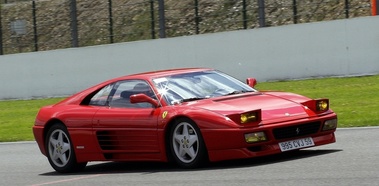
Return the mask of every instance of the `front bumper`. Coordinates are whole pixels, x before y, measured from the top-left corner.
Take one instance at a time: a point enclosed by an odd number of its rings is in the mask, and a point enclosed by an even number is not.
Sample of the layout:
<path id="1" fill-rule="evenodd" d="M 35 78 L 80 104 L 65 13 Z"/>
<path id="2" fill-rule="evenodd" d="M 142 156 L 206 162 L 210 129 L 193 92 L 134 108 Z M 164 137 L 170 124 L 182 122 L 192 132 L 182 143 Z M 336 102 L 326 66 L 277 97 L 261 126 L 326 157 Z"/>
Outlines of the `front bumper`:
<path id="1" fill-rule="evenodd" d="M 208 150 L 209 160 L 212 161 L 217 161 L 233 159 L 250 158 L 280 153 L 282 152 L 279 146 L 279 143 L 291 140 L 295 140 L 309 137 L 313 138 L 314 146 L 311 147 L 333 143 L 336 141 L 334 133 L 335 129 L 323 131 L 323 125 L 326 120 L 336 119 L 335 115 L 331 117 L 318 118 L 313 120 L 307 119 L 268 125 L 264 125 L 257 127 L 247 128 L 211 130 L 202 130 L 203 137 Z M 267 141 L 265 141 L 254 143 L 246 143 L 244 136 L 245 134 L 253 132 L 259 132 L 262 131 L 267 135 Z M 293 134 L 289 133 L 300 127 L 308 127 L 307 124 L 310 124 L 313 129 L 309 130 L 312 132 Z M 321 123 L 318 127 L 314 129 L 315 123 Z M 279 130 L 280 134 L 277 134 Z"/>
<path id="2" fill-rule="evenodd" d="M 273 143 L 268 143 L 260 145 L 257 145 L 249 147 L 236 149 L 228 149 L 210 150 L 208 151 L 209 159 L 211 162 L 218 161 L 235 159 L 250 158 L 257 157 L 275 154 L 282 153 L 278 144 L 280 142 L 271 142 Z M 334 133 L 329 133 L 331 134 L 321 135 L 323 136 L 312 137 L 313 140 L 315 144 L 315 146 L 318 146 L 333 143 L 336 141 Z M 307 148 L 311 148 L 309 147 L 304 147 Z"/>

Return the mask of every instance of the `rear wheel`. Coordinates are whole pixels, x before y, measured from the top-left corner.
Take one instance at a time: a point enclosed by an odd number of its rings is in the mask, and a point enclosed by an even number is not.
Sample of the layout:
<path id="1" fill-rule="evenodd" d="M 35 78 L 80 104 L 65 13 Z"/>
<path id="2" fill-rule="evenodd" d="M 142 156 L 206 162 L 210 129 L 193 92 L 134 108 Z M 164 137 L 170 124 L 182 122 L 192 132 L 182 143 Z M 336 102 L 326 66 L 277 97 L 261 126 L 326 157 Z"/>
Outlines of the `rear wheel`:
<path id="1" fill-rule="evenodd" d="M 173 127 L 171 128 L 169 141 L 170 141 L 170 146 L 171 154 L 175 162 L 180 166 L 184 168 L 193 168 L 198 167 L 205 163 L 207 159 L 207 154 L 205 144 L 199 129 L 194 122 L 188 119 L 183 118 L 176 121 Z"/>
<path id="2" fill-rule="evenodd" d="M 69 134 L 66 127 L 62 123 L 57 123 L 52 126 L 49 130 L 47 134 L 45 142 L 46 142 L 46 147 L 47 155 L 50 165 L 58 172 L 64 173 L 73 172 L 81 170 L 85 167 L 87 163 L 77 163 L 74 150 L 70 138 Z"/>

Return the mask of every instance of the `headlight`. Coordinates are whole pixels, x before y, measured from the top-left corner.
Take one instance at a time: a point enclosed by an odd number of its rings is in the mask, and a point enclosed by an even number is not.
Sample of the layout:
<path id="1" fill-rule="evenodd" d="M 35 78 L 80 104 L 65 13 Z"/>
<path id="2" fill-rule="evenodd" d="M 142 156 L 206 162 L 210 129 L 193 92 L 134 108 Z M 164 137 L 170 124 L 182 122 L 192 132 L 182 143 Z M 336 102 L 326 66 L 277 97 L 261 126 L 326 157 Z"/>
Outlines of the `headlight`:
<path id="1" fill-rule="evenodd" d="M 256 125 L 260 123 L 261 119 L 261 110 L 259 109 L 257 110 L 255 110 L 242 113 L 236 113 L 225 116 L 227 117 L 233 121 L 237 124 L 248 125 Z"/>
<path id="2" fill-rule="evenodd" d="M 328 100 L 317 100 L 316 103 L 316 110 L 319 111 L 325 111 L 329 109 L 329 105 Z"/>
<path id="3" fill-rule="evenodd" d="M 250 113 L 245 113 L 241 114 L 240 120 L 241 118 L 241 123 L 243 123 L 243 124 L 248 122 L 252 122 L 257 120 L 257 112 L 248 112 Z"/>
<path id="4" fill-rule="evenodd" d="M 267 141 L 267 138 L 264 132 L 253 132 L 255 133 L 251 133 L 245 134 L 245 141 L 248 143 L 253 143 L 258 142 Z"/>
<path id="5" fill-rule="evenodd" d="M 308 108 L 314 112 L 318 113 L 322 113 L 328 111 L 329 109 L 329 99 L 314 99 L 316 100 L 311 100 L 301 103 L 307 108 Z"/>
<path id="6" fill-rule="evenodd" d="M 332 130 L 337 128 L 337 119 L 330 119 L 332 120 L 327 120 L 324 122 L 323 131 Z"/>

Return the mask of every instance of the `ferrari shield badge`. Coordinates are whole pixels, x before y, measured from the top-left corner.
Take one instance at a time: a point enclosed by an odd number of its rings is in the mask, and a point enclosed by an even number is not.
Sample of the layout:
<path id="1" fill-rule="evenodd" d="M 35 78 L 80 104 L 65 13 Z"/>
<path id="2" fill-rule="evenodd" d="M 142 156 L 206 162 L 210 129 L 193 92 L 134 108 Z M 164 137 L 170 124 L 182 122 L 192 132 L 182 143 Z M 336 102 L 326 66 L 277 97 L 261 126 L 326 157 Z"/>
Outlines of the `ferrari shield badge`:
<path id="1" fill-rule="evenodd" d="M 168 113 L 168 111 L 164 111 L 162 114 L 162 118 L 165 119 Z"/>

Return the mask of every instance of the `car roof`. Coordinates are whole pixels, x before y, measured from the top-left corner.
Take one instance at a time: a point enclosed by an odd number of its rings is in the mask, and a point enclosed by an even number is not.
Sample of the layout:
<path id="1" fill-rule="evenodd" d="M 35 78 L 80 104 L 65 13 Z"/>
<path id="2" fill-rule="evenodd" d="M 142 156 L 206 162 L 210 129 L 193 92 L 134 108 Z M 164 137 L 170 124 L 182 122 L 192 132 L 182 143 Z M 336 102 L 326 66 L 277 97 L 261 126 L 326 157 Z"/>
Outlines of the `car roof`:
<path id="1" fill-rule="evenodd" d="M 210 70 L 214 70 L 210 68 L 178 68 L 176 69 L 172 69 L 153 71 L 145 72 L 141 73 L 133 74 L 128 75 L 117 78 L 116 78 L 117 80 L 126 79 L 134 79 L 132 78 L 141 79 L 148 79 L 161 77 L 166 76 L 179 74 L 186 73 L 203 71 Z"/>

